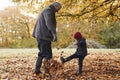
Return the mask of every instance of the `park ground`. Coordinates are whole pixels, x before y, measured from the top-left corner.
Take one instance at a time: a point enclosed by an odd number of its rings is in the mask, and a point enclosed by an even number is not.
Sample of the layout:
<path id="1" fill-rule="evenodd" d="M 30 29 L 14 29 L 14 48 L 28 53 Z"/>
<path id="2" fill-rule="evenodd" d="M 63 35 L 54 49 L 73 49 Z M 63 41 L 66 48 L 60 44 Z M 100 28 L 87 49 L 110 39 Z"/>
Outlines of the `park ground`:
<path id="1" fill-rule="evenodd" d="M 33 74 L 35 62 L 36 61 L 38 49 L 34 48 L 30 49 L 25 48 L 27 49 L 0 49 L 0 80 L 119 80 L 120 78 L 120 49 L 88 49 L 88 51 L 89 55 L 85 57 L 84 63 L 83 66 L 83 71 L 82 75 L 79 76 L 76 74 L 78 67 L 77 59 L 72 60 L 62 65 L 59 59 L 61 52 L 63 56 L 66 57 L 75 52 L 75 49 L 53 49 L 53 57 L 51 61 L 50 69 L 50 73 L 44 73 L 44 70 L 42 65 L 41 70 L 43 73 L 37 76 L 34 74 Z"/>

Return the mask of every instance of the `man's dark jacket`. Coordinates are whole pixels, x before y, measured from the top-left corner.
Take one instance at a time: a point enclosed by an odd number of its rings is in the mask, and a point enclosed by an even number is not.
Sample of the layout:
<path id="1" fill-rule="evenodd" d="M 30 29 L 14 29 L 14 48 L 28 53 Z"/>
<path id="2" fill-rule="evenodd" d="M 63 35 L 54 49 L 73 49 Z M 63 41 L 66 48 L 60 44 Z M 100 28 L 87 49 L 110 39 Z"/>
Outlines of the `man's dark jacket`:
<path id="1" fill-rule="evenodd" d="M 53 8 L 49 6 L 50 7 L 45 8 L 40 14 L 36 23 L 33 31 L 33 35 L 31 35 L 35 38 L 37 38 L 45 40 L 52 41 L 53 39 L 53 34 L 56 35 L 56 23 L 55 12 Z"/>

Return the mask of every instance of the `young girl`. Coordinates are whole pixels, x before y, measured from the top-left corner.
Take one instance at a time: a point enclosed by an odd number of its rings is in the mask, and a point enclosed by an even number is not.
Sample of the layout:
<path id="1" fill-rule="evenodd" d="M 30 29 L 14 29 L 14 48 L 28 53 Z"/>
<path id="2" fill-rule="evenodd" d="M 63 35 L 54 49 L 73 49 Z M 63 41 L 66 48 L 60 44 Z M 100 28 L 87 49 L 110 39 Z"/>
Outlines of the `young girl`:
<path id="1" fill-rule="evenodd" d="M 61 62 L 64 63 L 71 60 L 75 58 L 78 58 L 78 63 L 79 67 L 78 71 L 78 75 L 81 75 L 82 73 L 83 61 L 86 55 L 87 55 L 87 51 L 86 40 L 81 34 L 80 32 L 76 32 L 74 35 L 74 37 L 77 41 L 77 48 L 75 53 L 66 58 L 60 57 Z"/>

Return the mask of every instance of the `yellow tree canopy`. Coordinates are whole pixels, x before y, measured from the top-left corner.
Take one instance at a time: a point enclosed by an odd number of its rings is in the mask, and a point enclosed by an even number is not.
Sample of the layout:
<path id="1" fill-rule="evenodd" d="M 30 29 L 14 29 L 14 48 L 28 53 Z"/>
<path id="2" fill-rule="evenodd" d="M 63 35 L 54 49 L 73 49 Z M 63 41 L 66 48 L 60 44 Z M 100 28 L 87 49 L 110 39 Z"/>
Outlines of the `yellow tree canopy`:
<path id="1" fill-rule="evenodd" d="M 87 21 L 87 22 L 95 20 L 94 21 L 94 23 L 96 23 L 100 21 L 105 21 L 109 22 L 113 21 L 120 20 L 120 0 L 13 0 L 13 2 L 16 2 L 22 10 L 24 10 L 29 12 L 36 13 L 38 14 L 43 8 L 47 6 L 51 3 L 55 1 L 57 1 L 61 3 L 62 4 L 62 8 L 57 16 L 60 17 L 64 17 L 62 16 L 76 19 L 80 19 L 84 20 L 83 19 Z"/>

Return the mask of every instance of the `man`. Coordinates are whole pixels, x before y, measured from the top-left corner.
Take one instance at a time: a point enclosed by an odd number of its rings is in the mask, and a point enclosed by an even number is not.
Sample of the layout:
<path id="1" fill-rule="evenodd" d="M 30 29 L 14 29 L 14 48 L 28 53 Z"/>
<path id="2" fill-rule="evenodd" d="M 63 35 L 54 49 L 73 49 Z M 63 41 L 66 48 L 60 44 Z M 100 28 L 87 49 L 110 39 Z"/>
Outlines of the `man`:
<path id="1" fill-rule="evenodd" d="M 36 39 L 38 43 L 38 47 L 40 51 L 38 53 L 38 57 L 36 61 L 35 69 L 34 73 L 37 74 L 41 73 L 40 69 L 42 62 L 43 58 L 45 59 L 45 63 L 48 63 L 51 58 L 52 58 L 52 54 L 51 43 L 52 41 L 56 41 L 57 40 L 56 27 L 56 20 L 55 13 L 59 11 L 61 8 L 61 4 L 59 2 L 55 2 L 53 3 L 42 11 L 40 14 L 36 23 L 35 26 L 33 33 L 33 37 L 36 38 Z M 46 65 L 45 67 L 47 67 Z"/>

